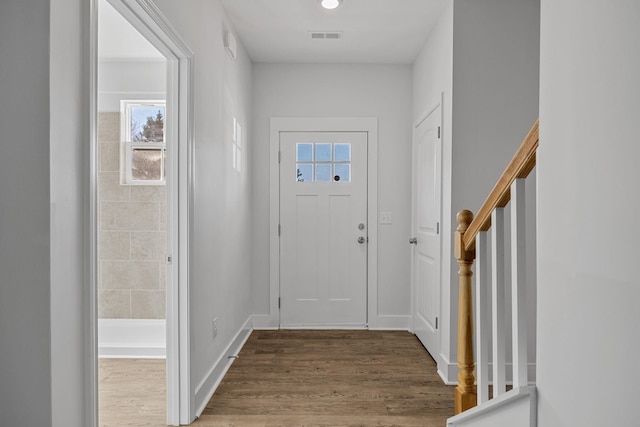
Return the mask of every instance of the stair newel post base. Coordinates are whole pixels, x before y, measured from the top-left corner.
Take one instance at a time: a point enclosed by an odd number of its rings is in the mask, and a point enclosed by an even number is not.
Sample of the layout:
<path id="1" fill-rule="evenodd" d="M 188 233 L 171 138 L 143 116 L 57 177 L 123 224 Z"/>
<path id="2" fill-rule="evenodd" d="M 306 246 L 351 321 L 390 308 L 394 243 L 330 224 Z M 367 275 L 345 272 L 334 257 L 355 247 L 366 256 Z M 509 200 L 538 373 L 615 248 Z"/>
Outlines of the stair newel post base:
<path id="1" fill-rule="evenodd" d="M 472 268 L 475 258 L 475 242 L 469 249 L 465 248 L 464 234 L 473 219 L 473 213 L 467 210 L 462 210 L 457 215 L 458 226 L 455 235 L 455 255 L 459 265 L 459 293 L 458 316 L 458 348 L 457 346 L 459 372 L 458 377 L 458 384 L 455 390 L 455 413 L 458 414 L 477 405 L 477 391 L 475 381 L 475 364 L 473 350 L 473 320 L 472 297 Z"/>

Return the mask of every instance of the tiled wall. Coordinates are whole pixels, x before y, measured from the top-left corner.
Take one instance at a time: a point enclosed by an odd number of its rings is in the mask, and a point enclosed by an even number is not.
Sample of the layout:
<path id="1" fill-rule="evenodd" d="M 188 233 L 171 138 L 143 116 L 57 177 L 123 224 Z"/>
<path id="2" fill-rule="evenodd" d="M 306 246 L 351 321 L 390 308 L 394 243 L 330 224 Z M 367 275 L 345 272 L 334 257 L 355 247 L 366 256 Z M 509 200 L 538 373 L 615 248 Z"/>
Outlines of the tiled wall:
<path id="1" fill-rule="evenodd" d="M 164 261 L 166 250 L 166 188 L 162 186 L 121 185 L 119 169 L 120 157 L 120 113 L 104 112 L 99 114 L 98 140 L 99 146 L 98 200 L 99 204 L 98 221 L 98 290 L 98 318 L 165 319 L 166 283 L 166 265 Z"/>

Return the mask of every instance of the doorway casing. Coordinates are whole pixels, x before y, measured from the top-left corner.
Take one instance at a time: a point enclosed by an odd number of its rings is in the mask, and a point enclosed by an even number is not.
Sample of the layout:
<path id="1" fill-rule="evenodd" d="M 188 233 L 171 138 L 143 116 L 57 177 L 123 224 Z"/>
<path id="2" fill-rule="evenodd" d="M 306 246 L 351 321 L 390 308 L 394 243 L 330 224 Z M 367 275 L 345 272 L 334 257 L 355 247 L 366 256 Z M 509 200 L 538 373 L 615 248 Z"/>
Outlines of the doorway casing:
<path id="1" fill-rule="evenodd" d="M 270 277 L 269 316 L 254 316 L 254 328 L 259 329 L 277 329 L 280 325 L 280 311 L 279 307 L 280 287 L 280 255 L 278 229 L 280 214 L 280 182 L 279 159 L 280 132 L 366 132 L 368 136 L 367 214 L 369 243 L 367 257 L 367 311 L 368 325 L 369 329 L 385 328 L 378 315 L 377 261 L 378 255 L 378 198 L 378 119 L 374 117 L 360 117 L 356 118 L 342 117 L 338 118 L 302 117 L 272 117 L 270 123 L 270 236 L 269 240 L 270 250 Z"/>
<path id="2" fill-rule="evenodd" d="M 189 424 L 195 416 L 195 403 L 191 391 L 189 365 L 190 356 L 189 325 L 189 266 L 190 240 L 193 209 L 193 124 L 192 67 L 193 53 L 171 26 L 166 18 L 151 0 L 108 0 L 111 5 L 167 59 L 167 152 L 172 153 L 167 164 L 168 174 L 171 178 L 167 180 L 167 246 L 168 250 L 167 267 L 167 423 L 172 425 Z M 97 6 L 93 1 L 91 13 L 91 119 L 90 216 L 89 224 L 90 248 L 90 296 L 92 309 L 88 311 L 89 336 L 92 373 L 87 386 L 92 404 L 92 424 L 96 426 L 98 421 L 97 400 L 98 389 L 97 368 L 97 208 L 97 131 L 97 33 Z"/>

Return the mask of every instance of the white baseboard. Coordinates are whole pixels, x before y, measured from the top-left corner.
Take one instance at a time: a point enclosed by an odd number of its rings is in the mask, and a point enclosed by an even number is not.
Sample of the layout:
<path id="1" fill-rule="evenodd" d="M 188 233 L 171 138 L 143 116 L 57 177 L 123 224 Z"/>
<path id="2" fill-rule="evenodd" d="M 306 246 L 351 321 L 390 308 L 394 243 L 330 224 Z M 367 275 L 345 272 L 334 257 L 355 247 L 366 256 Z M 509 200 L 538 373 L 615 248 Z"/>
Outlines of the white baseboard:
<path id="1" fill-rule="evenodd" d="M 411 323 L 411 316 L 399 315 L 380 315 L 370 320 L 368 328 L 371 330 L 395 330 L 408 331 Z M 276 330 L 280 328 L 277 320 L 274 316 L 268 315 L 253 315 L 253 328 L 256 330 Z M 326 325 L 315 327 L 311 327 L 302 325 L 298 328 L 305 329 L 321 329 L 325 328 L 342 329 L 360 329 L 364 326 L 356 325 L 344 325 L 340 326 L 332 325 Z M 286 329 L 292 329 L 296 326 L 290 326 Z"/>
<path id="2" fill-rule="evenodd" d="M 458 381 L 457 378 L 458 372 L 458 368 L 457 363 L 453 363 L 440 352 L 437 369 L 438 374 L 446 385 L 457 385 Z"/>
<path id="3" fill-rule="evenodd" d="M 252 324 L 252 316 L 249 317 L 231 341 L 223 353 L 213 365 L 200 383 L 196 388 L 195 397 L 196 417 L 200 416 L 230 367 L 236 359 L 230 356 L 236 356 L 240 351 L 251 334 L 253 329 Z"/>
<path id="4" fill-rule="evenodd" d="M 98 357 L 103 358 L 166 358 L 166 321 L 162 319 L 98 319 Z"/>
<path id="5" fill-rule="evenodd" d="M 369 330 L 390 330 L 409 331 L 410 329 L 412 318 L 408 315 L 379 315 L 369 320 Z"/>

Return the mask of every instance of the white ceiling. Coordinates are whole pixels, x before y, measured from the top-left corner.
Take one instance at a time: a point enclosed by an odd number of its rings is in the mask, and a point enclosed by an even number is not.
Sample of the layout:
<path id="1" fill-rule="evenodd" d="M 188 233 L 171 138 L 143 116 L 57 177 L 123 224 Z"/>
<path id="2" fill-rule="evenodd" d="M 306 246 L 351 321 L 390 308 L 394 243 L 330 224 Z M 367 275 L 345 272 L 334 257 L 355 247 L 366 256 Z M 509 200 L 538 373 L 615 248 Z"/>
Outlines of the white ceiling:
<path id="1" fill-rule="evenodd" d="M 155 60 L 164 59 L 164 56 L 158 51 L 105 0 L 100 0 L 98 7 L 98 55 L 100 60 Z"/>
<path id="2" fill-rule="evenodd" d="M 317 0 L 222 0 L 239 38 L 254 62 L 315 63 L 413 63 L 440 14 L 449 0 L 344 0 L 340 7 L 332 11 L 324 10 Z M 342 40 L 311 40 L 308 31 L 342 31 Z"/>
<path id="3" fill-rule="evenodd" d="M 340 7 L 331 11 L 323 9 L 317 0 L 222 0 L 238 36 L 254 62 L 305 63 L 394 63 L 411 64 L 415 59 L 433 26 L 449 0 L 344 0 Z M 144 60 L 163 59 L 162 55 L 124 19 L 106 0 L 99 0 L 99 56 L 101 60 Z M 312 40 L 308 31 L 333 32 L 342 32 L 341 40 Z"/>

